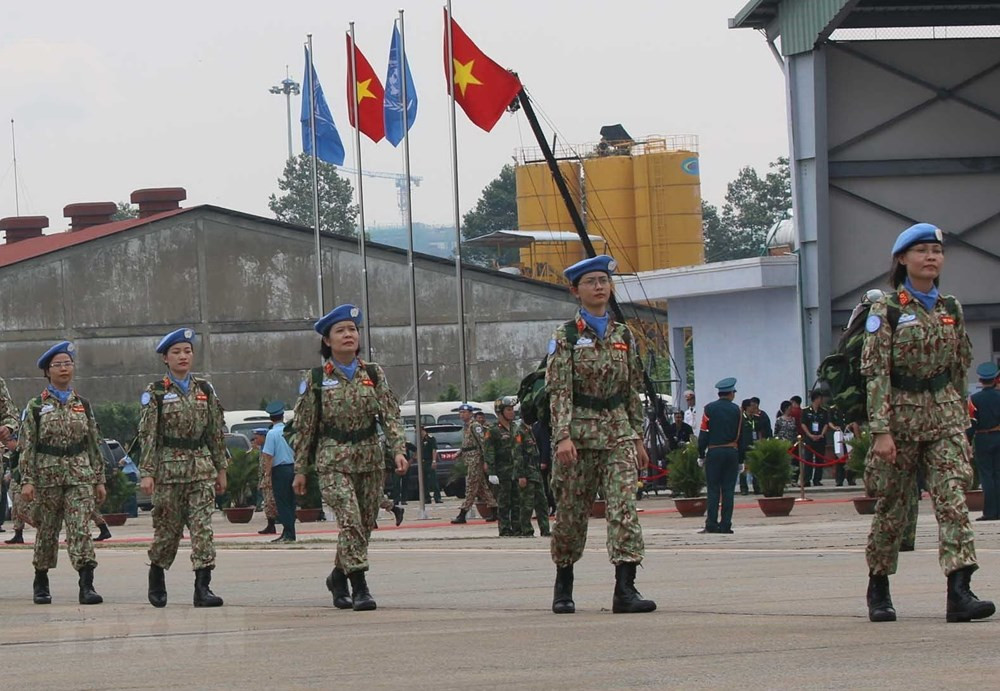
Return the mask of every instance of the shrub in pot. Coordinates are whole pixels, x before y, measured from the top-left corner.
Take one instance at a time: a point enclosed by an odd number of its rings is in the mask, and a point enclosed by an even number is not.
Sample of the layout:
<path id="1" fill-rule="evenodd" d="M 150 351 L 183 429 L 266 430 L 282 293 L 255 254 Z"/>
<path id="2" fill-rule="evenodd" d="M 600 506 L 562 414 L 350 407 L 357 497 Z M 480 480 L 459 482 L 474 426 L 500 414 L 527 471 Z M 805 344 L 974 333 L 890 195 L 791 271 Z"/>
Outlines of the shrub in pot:
<path id="1" fill-rule="evenodd" d="M 747 451 L 746 460 L 749 469 L 757 480 L 764 497 L 757 500 L 764 515 L 788 515 L 794 505 L 794 497 L 783 497 L 788 475 L 789 457 L 788 453 L 791 443 L 783 439 L 772 438 L 759 440 Z"/>
<path id="2" fill-rule="evenodd" d="M 114 516 L 119 520 L 108 521 L 109 524 L 121 525 L 125 523 L 126 515 L 123 510 L 126 504 L 135 494 L 135 484 L 118 468 L 105 481 L 105 485 L 107 494 L 105 500 L 99 508 L 103 516 Z"/>
<path id="3" fill-rule="evenodd" d="M 244 450 L 238 449 L 232 451 L 227 471 L 227 493 L 229 498 L 228 507 L 224 510 L 230 522 L 239 523 L 249 522 L 252 518 L 255 504 L 254 495 L 259 479 L 259 463 L 257 454 Z"/>
<path id="4" fill-rule="evenodd" d="M 671 490 L 678 512 L 685 517 L 697 517 L 705 514 L 707 501 L 702 495 L 706 482 L 704 470 L 698 463 L 698 450 L 696 444 L 689 444 L 683 447 L 676 449 L 668 454 L 668 465 L 667 486 Z"/>

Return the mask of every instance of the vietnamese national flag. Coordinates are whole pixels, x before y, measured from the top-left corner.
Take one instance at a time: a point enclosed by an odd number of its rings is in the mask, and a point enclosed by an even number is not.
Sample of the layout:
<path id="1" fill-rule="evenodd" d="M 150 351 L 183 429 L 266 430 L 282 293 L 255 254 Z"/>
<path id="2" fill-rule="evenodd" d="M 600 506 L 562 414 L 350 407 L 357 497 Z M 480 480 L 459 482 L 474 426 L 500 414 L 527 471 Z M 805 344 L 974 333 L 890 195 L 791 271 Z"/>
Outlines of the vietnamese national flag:
<path id="1" fill-rule="evenodd" d="M 352 45 L 351 35 L 347 33 L 347 52 L 348 64 L 347 87 L 347 100 L 350 124 L 356 127 L 373 141 L 377 143 L 384 138 L 383 102 L 384 98 L 384 89 L 373 68 L 355 44 Z M 350 65 L 352 46 L 354 54 L 356 83 L 352 78 Z M 355 124 L 353 102 L 357 93 L 358 118 L 361 125 Z"/>
<path id="2" fill-rule="evenodd" d="M 518 77 L 494 62 L 474 44 L 455 21 L 449 17 L 446 8 L 445 13 L 444 59 L 446 82 L 451 78 L 451 67 L 448 63 L 448 23 L 450 19 L 452 36 L 454 79 L 454 89 L 448 84 L 449 93 L 454 92 L 454 98 L 474 124 L 488 132 L 492 129 L 510 103 L 516 98 L 522 87 Z"/>

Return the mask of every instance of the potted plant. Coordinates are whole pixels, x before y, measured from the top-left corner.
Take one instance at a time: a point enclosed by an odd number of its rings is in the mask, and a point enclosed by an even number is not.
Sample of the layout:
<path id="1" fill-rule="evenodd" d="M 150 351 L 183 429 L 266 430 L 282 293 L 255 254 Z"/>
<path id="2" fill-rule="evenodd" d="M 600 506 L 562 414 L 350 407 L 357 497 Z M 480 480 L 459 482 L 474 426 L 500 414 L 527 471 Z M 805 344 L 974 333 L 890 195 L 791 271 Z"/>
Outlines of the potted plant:
<path id="1" fill-rule="evenodd" d="M 971 487 L 965 491 L 965 498 L 968 511 L 983 511 L 984 504 L 983 493 L 980 484 L 978 471 L 974 459 L 970 459 L 972 464 L 973 474 L 973 481 Z"/>
<path id="2" fill-rule="evenodd" d="M 788 451 L 791 445 L 788 441 L 776 438 L 758 440 L 747 452 L 746 456 L 749 469 L 758 481 L 764 497 L 758 499 L 758 503 L 765 516 L 786 516 L 791 512 L 795 498 L 783 496 L 788 477 L 789 456 Z"/>
<path id="3" fill-rule="evenodd" d="M 856 476 L 865 479 L 866 459 L 871 447 L 872 441 L 871 434 L 866 430 L 850 442 L 850 451 L 847 462 L 847 470 L 851 472 Z M 858 514 L 867 515 L 874 513 L 878 498 L 874 496 L 874 488 L 870 487 L 865 482 L 865 496 L 852 498 L 853 504 Z"/>
<path id="4" fill-rule="evenodd" d="M 698 450 L 696 444 L 689 444 L 668 453 L 668 466 L 667 485 L 671 491 L 676 508 L 682 517 L 699 517 L 705 514 L 707 506 L 707 499 L 701 495 L 706 483 L 704 469 L 698 464 Z"/>
<path id="5" fill-rule="evenodd" d="M 116 469 L 105 481 L 107 495 L 100 508 L 105 521 L 110 526 L 119 526 L 124 525 L 127 519 L 127 515 L 124 511 L 124 506 L 135 494 L 135 485 L 120 469 Z"/>
<path id="6" fill-rule="evenodd" d="M 232 451 L 227 470 L 227 491 L 229 498 L 229 506 L 224 509 L 227 519 L 233 523 L 247 523 L 251 521 L 255 508 L 254 491 L 258 483 L 259 475 L 259 458 L 258 454 L 246 450 L 238 449 Z"/>
<path id="7" fill-rule="evenodd" d="M 311 468 L 306 475 L 306 490 L 305 494 L 296 498 L 297 505 L 296 516 L 300 522 L 313 522 L 317 521 L 322 513 L 322 498 L 316 468 Z"/>

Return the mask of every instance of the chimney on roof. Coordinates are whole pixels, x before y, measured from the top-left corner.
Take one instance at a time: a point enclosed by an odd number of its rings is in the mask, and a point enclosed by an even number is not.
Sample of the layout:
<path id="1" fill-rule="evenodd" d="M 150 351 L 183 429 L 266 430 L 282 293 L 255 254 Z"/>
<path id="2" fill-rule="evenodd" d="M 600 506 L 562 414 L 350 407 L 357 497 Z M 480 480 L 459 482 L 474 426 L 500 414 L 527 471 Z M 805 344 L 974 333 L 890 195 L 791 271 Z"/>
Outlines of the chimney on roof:
<path id="1" fill-rule="evenodd" d="M 164 187 L 135 190 L 131 195 L 130 199 L 133 204 L 139 204 L 139 218 L 145 218 L 157 214 L 178 209 L 180 208 L 180 202 L 186 199 L 186 189 L 179 187 Z"/>
<path id="2" fill-rule="evenodd" d="M 71 223 L 70 232 L 78 231 L 88 227 L 110 223 L 112 215 L 117 211 L 117 205 L 113 202 L 86 202 L 66 205 L 63 211 L 65 217 L 70 218 Z"/>
<path id="3" fill-rule="evenodd" d="M 43 229 L 49 226 L 49 219 L 45 216 L 19 216 L 0 219 L 0 230 L 6 231 L 6 244 L 10 244 L 35 237 L 41 237 L 43 233 Z"/>

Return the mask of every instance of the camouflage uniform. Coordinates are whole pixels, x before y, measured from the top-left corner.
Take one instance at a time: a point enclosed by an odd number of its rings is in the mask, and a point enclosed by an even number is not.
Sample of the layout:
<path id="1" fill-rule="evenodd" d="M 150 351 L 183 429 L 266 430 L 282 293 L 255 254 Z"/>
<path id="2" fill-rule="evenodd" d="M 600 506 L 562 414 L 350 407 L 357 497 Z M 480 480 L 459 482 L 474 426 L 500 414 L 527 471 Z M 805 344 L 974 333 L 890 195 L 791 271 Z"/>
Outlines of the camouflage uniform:
<path id="1" fill-rule="evenodd" d="M 515 535 L 520 532 L 519 508 L 521 503 L 519 489 L 514 485 L 515 479 L 514 470 L 515 456 L 520 454 L 521 435 L 516 433 L 513 425 L 506 427 L 497 422 L 484 432 L 484 461 L 487 467 L 487 473 L 496 476 L 499 480 L 495 495 L 498 515 L 498 529 L 501 536 Z"/>
<path id="2" fill-rule="evenodd" d="M 140 466 L 140 476 L 154 478 L 152 519 L 154 531 L 153 543 L 147 554 L 152 564 L 168 570 L 175 559 L 185 524 L 190 530 L 192 570 L 214 569 L 216 555 L 211 520 L 215 497 L 215 483 L 218 473 L 227 467 L 227 455 L 223 433 L 223 408 L 210 384 L 204 380 L 191 376 L 186 394 L 168 377 L 147 386 L 142 397 L 143 404 L 139 425 L 139 442 L 143 450 Z"/>
<path id="3" fill-rule="evenodd" d="M 398 404 L 379 365 L 359 362 L 353 377 L 349 380 L 342 371 L 329 362 L 324 365 L 322 382 L 316 385 L 310 372 L 306 372 L 295 407 L 294 430 L 290 440 L 295 454 L 295 473 L 305 475 L 315 464 L 324 501 L 334 510 L 339 527 L 336 566 L 346 574 L 368 571 L 368 544 L 383 494 L 383 448 L 376 431 L 376 422 L 381 426 L 393 457 L 404 452 L 404 439 Z"/>
<path id="4" fill-rule="evenodd" d="M 539 453 L 531 428 L 520 422 L 512 423 L 514 466 L 513 476 L 516 482 L 521 478 L 527 479 L 527 486 L 519 490 L 519 506 L 514 507 L 514 517 L 519 517 L 519 523 L 515 522 L 515 531 L 524 537 L 533 535 L 531 516 L 534 510 L 538 522 L 540 534 L 544 536 L 551 533 L 548 518 L 548 503 L 542 482 L 542 478 L 539 466 Z"/>
<path id="5" fill-rule="evenodd" d="M 557 567 L 569 566 L 579 560 L 585 547 L 589 515 L 598 489 L 606 500 L 607 547 L 611 563 L 641 563 L 645 551 L 635 504 L 637 474 L 635 442 L 641 438 L 643 421 L 639 392 L 642 386 L 642 374 L 631 351 L 632 336 L 626 334 L 628 326 L 609 320 L 605 337 L 601 338 L 578 316 L 576 323 L 578 337 L 574 346 L 569 343 L 565 327 L 558 328 L 550 340 L 545 383 L 549 391 L 552 426 L 553 468 L 552 486 L 557 506 L 557 520 L 552 531 L 551 554 Z M 576 463 L 567 465 L 554 458 L 558 442 L 571 438 L 577 449 Z"/>
<path id="6" fill-rule="evenodd" d="M 24 412 L 19 438 L 21 485 L 34 485 L 36 490 L 34 506 L 35 515 L 39 520 L 34 549 L 34 566 L 36 571 L 46 571 L 56 567 L 60 530 L 65 521 L 67 547 L 72 566 L 77 571 L 97 565 L 88 523 L 95 504 L 94 486 L 104 482 L 104 462 L 97 445 L 98 433 L 96 423 L 83 399 L 73 391 L 64 405 L 46 390 L 30 402 Z"/>
<path id="7" fill-rule="evenodd" d="M 973 532 L 969 522 L 964 493 L 972 480 L 969 443 L 964 433 L 968 425 L 968 414 L 963 394 L 972 352 L 960 305 L 953 298 L 940 296 L 932 311 L 928 311 L 903 289 L 873 303 L 868 320 L 862 353 L 861 371 L 868 379 L 867 388 L 870 429 L 873 434 L 891 433 L 898 452 L 894 464 L 870 454 L 866 470 L 866 485 L 875 488 L 878 500 L 866 551 L 868 566 L 872 575 L 892 575 L 896 572 L 899 549 L 908 524 L 907 514 L 916 491 L 917 468 L 923 468 L 939 527 L 939 561 L 945 575 L 976 564 Z M 901 314 L 894 332 L 886 315 L 890 300 Z M 954 303 L 950 312 L 946 303 Z"/>
<path id="8" fill-rule="evenodd" d="M 465 424 L 462 447 L 459 458 L 466 466 L 466 496 L 460 511 L 468 511 L 476 501 L 482 501 L 492 508 L 497 508 L 497 502 L 489 486 L 483 469 L 483 465 L 486 453 L 486 430 L 477 421 L 471 420 Z"/>
<path id="9" fill-rule="evenodd" d="M 261 491 L 263 510 L 265 517 L 270 521 L 274 521 L 278 516 L 276 503 L 273 491 L 271 473 L 266 471 L 264 458 L 259 449 L 255 449 L 259 459 L 259 480 L 258 487 Z"/>

